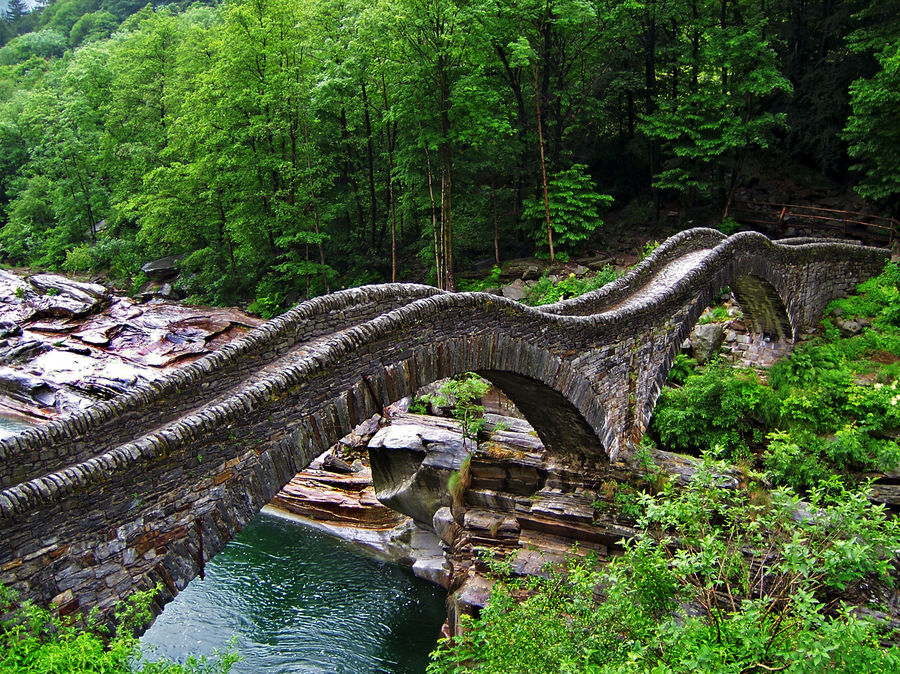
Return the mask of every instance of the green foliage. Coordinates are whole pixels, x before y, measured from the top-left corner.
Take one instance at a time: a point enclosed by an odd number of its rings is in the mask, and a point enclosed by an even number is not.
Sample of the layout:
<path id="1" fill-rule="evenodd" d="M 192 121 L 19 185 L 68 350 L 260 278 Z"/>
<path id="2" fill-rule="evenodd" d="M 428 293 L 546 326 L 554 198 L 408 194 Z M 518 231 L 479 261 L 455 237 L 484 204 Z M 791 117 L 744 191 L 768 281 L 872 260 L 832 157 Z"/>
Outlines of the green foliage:
<path id="1" fill-rule="evenodd" d="M 732 317 L 724 306 L 715 306 L 712 310 L 702 315 L 698 321 L 699 324 L 720 323 L 729 321 Z"/>
<path id="2" fill-rule="evenodd" d="M 626 206 L 616 220 L 620 228 L 654 221 L 670 197 L 651 184 L 677 191 L 682 206 L 709 205 L 734 192 L 749 160 L 777 166 L 778 154 L 828 156 L 832 171 L 846 175 L 845 147 L 831 130 L 846 126 L 862 189 L 892 205 L 892 123 L 897 22 L 875 19 L 875 9 L 831 3 L 819 13 L 813 3 L 693 2 L 674 0 L 665 3 L 502 0 L 493 3 L 401 0 L 395 3 L 273 0 L 147 5 L 141 0 L 58 0 L 0 23 L 0 255 L 5 263 L 100 270 L 125 279 L 137 273 L 133 258 L 185 253 L 184 291 L 207 303 L 245 303 L 258 298 L 260 312 L 274 313 L 295 300 L 340 287 L 388 280 L 395 266 L 400 280 L 438 279 L 450 286 L 455 257 L 470 260 L 520 248 L 534 236 L 544 245 L 544 207 L 542 194 L 542 164 L 549 167 L 550 208 L 561 260 L 600 244 L 601 214 L 613 195 Z M 126 241 L 121 257 L 96 251 L 90 268 L 83 245 L 103 246 L 103 239 Z M 787 100 L 788 81 L 802 92 L 802 100 Z M 800 125 L 775 137 L 786 117 Z M 846 85 L 854 80 L 852 118 Z"/>
<path id="3" fill-rule="evenodd" d="M 428 672 L 572 672 L 621 673 L 786 671 L 791 672 L 852 671 L 893 671 L 900 667 L 900 648 L 883 648 L 878 641 L 882 627 L 857 617 L 846 605 L 833 605 L 831 592 L 880 579 L 887 582 L 894 553 L 900 544 L 900 526 L 882 507 L 870 507 L 864 491 L 848 491 L 834 481 L 811 491 L 805 504 L 789 489 L 776 490 L 760 500 L 758 493 L 717 487 L 719 466 L 707 459 L 693 481 L 681 491 L 670 489 L 656 497 L 641 497 L 640 535 L 624 543 L 625 553 L 598 570 L 592 560 L 570 560 L 565 570 L 550 571 L 545 578 L 516 579 L 503 574 L 495 585 L 489 602 L 477 620 L 465 622 L 465 635 L 442 643 L 432 656 Z"/>
<path id="4" fill-rule="evenodd" d="M 668 376 L 668 380 L 674 384 L 681 385 L 691 376 L 695 374 L 698 363 L 695 358 L 691 358 L 684 353 L 679 353 L 676 357 Z"/>
<path id="5" fill-rule="evenodd" d="M 446 381 L 441 387 L 437 395 L 432 397 L 431 402 L 441 406 L 452 405 L 452 413 L 455 418 L 460 421 L 464 438 L 474 440 L 484 424 L 484 407 L 479 404 L 482 397 L 486 394 L 490 387 L 489 383 L 474 373 L 468 372 L 453 377 Z"/>
<path id="6" fill-rule="evenodd" d="M 642 248 L 640 258 L 641 261 L 645 259 L 654 251 L 660 246 L 660 242 L 657 240 L 650 240 L 645 243 Z"/>
<path id="7" fill-rule="evenodd" d="M 588 167 L 582 164 L 573 164 L 570 168 L 552 175 L 548 183 L 548 194 L 551 224 L 554 234 L 554 245 L 562 249 L 571 248 L 575 244 L 586 239 L 603 224 L 600 214 L 600 209 L 614 200 L 610 195 L 597 193 L 591 178 L 587 171 Z M 524 217 L 533 224 L 532 234 L 540 250 L 546 245 L 545 205 L 543 197 L 536 199 L 529 199 L 524 204 Z"/>
<path id="8" fill-rule="evenodd" d="M 239 658 L 232 650 L 216 654 L 213 659 L 191 657 L 184 665 L 165 660 L 155 661 L 143 660 L 136 632 L 146 626 L 151 619 L 150 604 L 159 588 L 133 594 L 116 609 L 117 628 L 114 636 L 110 638 L 107 627 L 100 623 L 95 612 L 83 618 L 83 625 L 77 616 L 72 619 L 61 619 L 29 602 L 19 602 L 16 592 L 0 584 L 0 672 L 92 673 L 103 674 L 138 672 L 142 674 L 225 674 Z"/>
<path id="9" fill-rule="evenodd" d="M 489 289 L 498 288 L 500 285 L 500 279 L 502 272 L 501 266 L 494 265 L 489 276 L 483 279 L 477 280 L 461 279 L 457 281 L 457 290 L 461 292 L 481 292 Z"/>
<path id="10" fill-rule="evenodd" d="M 107 11 L 98 11 L 81 16 L 74 24 L 69 34 L 69 41 L 72 46 L 77 46 L 83 43 L 95 40 L 108 38 L 113 31 L 118 27 L 119 21 L 115 16 Z"/>
<path id="11" fill-rule="evenodd" d="M 64 35 L 54 29 L 46 29 L 38 32 L 29 33 L 13 39 L 0 49 L 0 66 L 24 63 L 33 58 L 47 59 L 62 56 L 67 46 L 67 41 Z"/>
<path id="12" fill-rule="evenodd" d="M 703 40 L 691 41 L 692 33 L 685 33 L 676 58 L 685 71 L 695 73 L 696 81 L 686 95 L 663 100 L 657 109 L 644 117 L 644 128 L 647 135 L 668 146 L 671 158 L 656 175 L 654 184 L 660 188 L 676 190 L 684 194 L 725 195 L 729 199 L 741 171 L 747 151 L 751 148 L 766 148 L 772 140 L 773 131 L 785 125 L 785 114 L 770 111 L 765 103 L 768 98 L 791 91 L 791 83 L 779 70 L 771 32 L 767 30 L 767 13 L 746 7 L 747 13 L 736 21 L 727 22 L 723 4 L 721 21 L 707 30 Z"/>
<path id="13" fill-rule="evenodd" d="M 776 401 L 773 392 L 761 383 L 758 377 L 752 370 L 738 371 L 723 361 L 718 359 L 696 374 L 686 375 L 680 389 L 665 388 L 661 394 L 653 418 L 652 427 L 664 446 L 675 451 L 700 452 L 716 445 L 727 451 L 730 457 L 746 461 L 752 456 L 752 450 L 764 440 L 766 430 L 777 413 Z"/>
<path id="14" fill-rule="evenodd" d="M 555 283 L 546 273 L 533 285 L 527 289 L 522 301 L 526 304 L 533 306 L 537 306 L 554 303 L 564 299 L 573 298 L 600 288 L 617 279 L 619 275 L 611 266 L 607 264 L 593 275 L 579 278 L 572 273 Z"/>
<path id="15" fill-rule="evenodd" d="M 855 47 L 860 50 L 877 46 L 875 57 L 881 70 L 871 77 L 856 79 L 850 87 L 850 104 L 853 112 L 848 118 L 843 137 L 848 143 L 848 154 L 858 162 L 852 167 L 862 176 L 855 188 L 858 193 L 867 198 L 892 202 L 895 214 L 900 190 L 900 163 L 894 150 L 900 140 L 900 129 L 891 121 L 900 102 L 900 43 L 895 35 L 887 42 L 858 39 Z"/>
<path id="16" fill-rule="evenodd" d="M 286 296 L 282 289 L 283 287 L 276 279 L 268 278 L 260 282 L 257 287 L 255 300 L 248 306 L 248 311 L 256 314 L 265 319 L 269 319 L 279 314 L 284 312 L 287 308 Z"/>
<path id="17" fill-rule="evenodd" d="M 730 235 L 736 232 L 740 225 L 737 221 L 730 217 L 726 217 L 718 226 L 719 231 L 727 235 Z"/>

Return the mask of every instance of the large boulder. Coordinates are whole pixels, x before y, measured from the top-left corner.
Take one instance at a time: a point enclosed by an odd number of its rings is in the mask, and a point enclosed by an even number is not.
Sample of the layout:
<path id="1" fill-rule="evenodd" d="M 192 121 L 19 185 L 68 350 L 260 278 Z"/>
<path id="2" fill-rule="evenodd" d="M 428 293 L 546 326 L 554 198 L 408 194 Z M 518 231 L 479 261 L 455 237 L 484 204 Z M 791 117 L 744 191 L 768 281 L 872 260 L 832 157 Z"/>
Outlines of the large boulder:
<path id="1" fill-rule="evenodd" d="M 26 301 L 35 311 L 35 317 L 83 317 L 97 312 L 111 301 L 111 294 L 105 287 L 99 284 L 78 282 L 54 274 L 36 274 L 27 279 L 36 292 L 27 294 Z"/>
<path id="2" fill-rule="evenodd" d="M 525 282 L 521 279 L 516 279 L 511 283 L 501 287 L 501 292 L 502 296 L 519 302 L 525 295 Z"/>
<path id="3" fill-rule="evenodd" d="M 0 363 L 7 364 L 25 363 L 31 360 L 37 356 L 51 349 L 50 345 L 43 341 L 38 339 L 34 339 L 13 338 L 11 339 L 0 339 Z"/>
<path id="4" fill-rule="evenodd" d="M 391 425 L 379 430 L 369 442 L 368 447 L 373 481 L 378 499 L 387 506 L 409 516 L 426 527 L 431 528 L 435 513 L 442 507 L 450 505 L 451 499 L 448 484 L 451 475 L 458 470 L 470 452 L 456 421 L 435 417 L 404 415 L 392 421 Z"/>
<path id="5" fill-rule="evenodd" d="M 696 324 L 690 336 L 693 354 L 693 356 L 699 363 L 703 363 L 714 357 L 718 352 L 721 346 L 724 341 L 725 333 L 723 325 L 719 323 Z"/>
<path id="6" fill-rule="evenodd" d="M 177 277 L 180 271 L 179 264 L 185 255 L 170 255 L 145 263 L 140 269 L 150 281 L 163 281 Z"/>
<path id="7" fill-rule="evenodd" d="M 0 369 L 0 392 L 18 401 L 41 407 L 53 407 L 56 397 L 56 387 L 40 378 L 36 377 L 5 367 Z"/>

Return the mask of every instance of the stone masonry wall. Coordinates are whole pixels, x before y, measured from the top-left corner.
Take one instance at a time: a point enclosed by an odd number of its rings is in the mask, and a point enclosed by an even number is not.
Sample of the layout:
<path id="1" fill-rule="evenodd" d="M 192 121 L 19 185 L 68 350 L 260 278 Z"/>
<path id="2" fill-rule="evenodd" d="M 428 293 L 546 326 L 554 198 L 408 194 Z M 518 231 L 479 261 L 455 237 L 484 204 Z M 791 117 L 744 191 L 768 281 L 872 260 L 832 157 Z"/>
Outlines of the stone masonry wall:
<path id="1" fill-rule="evenodd" d="M 690 230 L 664 246 L 633 277 L 640 285 L 630 297 L 603 291 L 541 310 L 482 293 L 451 294 L 420 286 L 387 285 L 357 289 L 305 303 L 235 344 L 131 395 L 105 402 L 79 415 L 0 444 L 5 489 L 0 494 L 0 581 L 63 613 L 98 606 L 107 616 L 116 602 L 135 589 L 162 584 L 161 603 L 173 597 L 298 470 L 360 422 L 392 402 L 436 380 L 473 369 L 499 382 L 532 422 L 551 454 L 578 453 L 604 460 L 641 437 L 678 348 L 703 310 L 725 286 L 748 275 L 755 277 L 759 306 L 788 314 L 777 319 L 796 334 L 813 326 L 827 302 L 883 267 L 884 251 L 843 244 L 778 245 L 759 235 L 737 235 L 726 239 L 712 230 Z M 650 293 L 649 279 L 686 252 L 702 257 L 687 273 Z M 608 308 L 592 315 L 580 315 L 591 304 Z"/>

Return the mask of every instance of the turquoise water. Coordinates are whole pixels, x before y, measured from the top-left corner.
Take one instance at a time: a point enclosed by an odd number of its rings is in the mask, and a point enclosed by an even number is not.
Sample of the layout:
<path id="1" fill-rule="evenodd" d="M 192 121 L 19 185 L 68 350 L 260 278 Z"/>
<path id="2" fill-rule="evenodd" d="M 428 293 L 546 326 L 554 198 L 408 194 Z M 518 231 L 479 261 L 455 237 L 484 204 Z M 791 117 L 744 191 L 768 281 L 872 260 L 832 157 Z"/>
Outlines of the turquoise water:
<path id="1" fill-rule="evenodd" d="M 225 648 L 233 635 L 237 637 L 237 649 L 244 658 L 232 672 L 343 672 L 350 673 L 389 672 L 406 673 L 423 672 L 445 617 L 444 592 L 399 567 L 361 555 L 345 543 L 282 518 L 261 513 L 224 550 L 206 565 L 206 580 L 195 579 L 163 612 L 142 638 L 143 645 L 156 647 L 156 653 L 181 661 L 189 654 L 210 654 L 214 648 Z"/>
<path id="2" fill-rule="evenodd" d="M 34 424 L 17 417 L 0 415 L 0 439 L 8 437 L 33 426 Z"/>

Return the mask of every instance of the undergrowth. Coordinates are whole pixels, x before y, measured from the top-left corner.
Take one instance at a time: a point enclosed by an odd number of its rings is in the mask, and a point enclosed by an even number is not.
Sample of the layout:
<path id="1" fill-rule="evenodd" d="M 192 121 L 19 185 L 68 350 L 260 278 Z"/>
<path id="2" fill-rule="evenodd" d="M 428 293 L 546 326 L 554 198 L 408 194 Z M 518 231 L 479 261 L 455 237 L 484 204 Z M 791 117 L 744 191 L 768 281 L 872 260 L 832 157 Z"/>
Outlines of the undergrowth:
<path id="1" fill-rule="evenodd" d="M 217 652 L 212 659 L 190 657 L 184 665 L 163 659 L 151 661 L 142 653 L 136 632 L 147 625 L 151 618 L 150 605 L 159 588 L 135 593 L 116 609 L 116 632 L 112 636 L 108 627 L 100 622 L 96 609 L 86 616 L 58 617 L 28 601 L 20 601 L 16 592 L 0 583 L 0 674 L 29 673 L 58 674 L 114 674 L 138 672 L 142 674 L 225 674 L 239 658 L 234 651 Z"/>
<path id="2" fill-rule="evenodd" d="M 890 562 L 900 544 L 900 525 L 880 507 L 870 507 L 865 490 L 850 490 L 833 480 L 811 489 L 804 504 L 791 488 L 776 489 L 761 501 L 754 490 L 730 490 L 717 485 L 720 466 L 708 454 L 694 480 L 681 490 L 668 486 L 659 496 L 640 495 L 637 537 L 623 543 L 625 553 L 599 568 L 591 558 L 570 560 L 565 569 L 547 569 L 543 577 L 512 578 L 509 563 L 492 564 L 496 579 L 490 600 L 477 619 L 462 619 L 466 631 L 434 652 L 428 672 L 588 672 L 592 673 L 671 672 L 875 672 L 900 671 L 900 648 L 881 648 L 882 628 L 834 600 L 835 592 L 871 582 L 890 582 Z"/>
<path id="3" fill-rule="evenodd" d="M 857 480 L 869 473 L 891 469 L 900 464 L 900 383 L 900 272 L 896 264 L 889 264 L 883 274 L 860 285 L 857 295 L 831 303 L 818 336 L 769 369 L 765 383 L 754 371 L 735 369 L 717 360 L 700 369 L 682 357 L 673 368 L 673 380 L 682 386 L 664 388 L 655 411 L 651 431 L 667 449 L 697 454 L 715 445 L 724 449 L 731 460 L 765 468 L 772 482 L 806 490 L 835 474 L 845 480 Z M 843 321 L 853 319 L 864 327 L 858 335 L 843 337 L 836 315 Z"/>
<path id="4" fill-rule="evenodd" d="M 600 288 L 617 279 L 620 274 L 608 264 L 592 276 L 578 277 L 572 273 L 557 282 L 545 274 L 533 285 L 528 288 L 522 301 L 526 304 L 533 306 L 537 306 L 554 303 L 566 299 L 573 298 Z"/>

